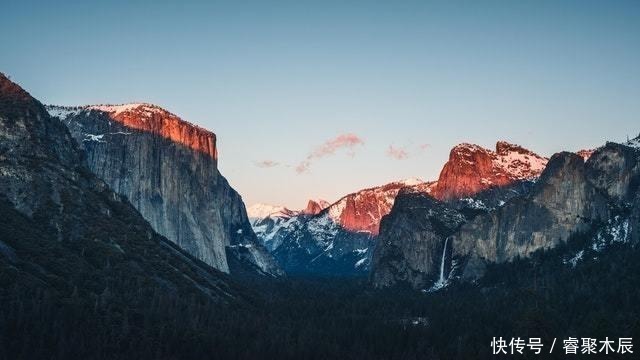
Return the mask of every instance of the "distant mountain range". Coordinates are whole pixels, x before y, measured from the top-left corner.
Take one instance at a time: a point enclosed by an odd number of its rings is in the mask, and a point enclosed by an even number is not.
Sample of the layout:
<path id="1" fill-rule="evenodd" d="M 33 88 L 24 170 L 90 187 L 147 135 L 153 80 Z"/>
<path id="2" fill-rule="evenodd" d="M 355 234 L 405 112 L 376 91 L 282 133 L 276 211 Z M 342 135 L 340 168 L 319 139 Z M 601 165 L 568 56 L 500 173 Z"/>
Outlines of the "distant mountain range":
<path id="1" fill-rule="evenodd" d="M 348 195 L 327 206 L 318 206 L 319 212 L 298 211 L 261 204 L 250 207 L 249 212 L 254 230 L 265 246 L 272 251 L 286 271 L 294 273 L 315 273 L 325 275 L 344 275 L 365 274 L 369 271 L 375 240 L 378 235 L 382 218 L 389 213 L 400 190 L 406 188 L 418 193 L 428 194 L 438 200 L 458 202 L 458 207 L 483 207 L 488 205 L 471 197 L 484 191 L 512 186 L 512 191 L 484 201 L 496 205 L 536 180 L 549 160 L 517 145 L 499 141 L 494 151 L 472 144 L 460 144 L 451 150 L 449 160 L 444 166 L 437 181 L 428 182 L 418 179 L 408 179 L 358 191 Z"/>
<path id="2" fill-rule="evenodd" d="M 622 144 L 610 142 L 595 150 L 576 153 L 565 152 L 554 154 L 538 176 L 524 178 L 533 182 L 514 191 L 514 182 L 503 183 L 474 195 L 469 202 L 477 204 L 475 213 L 462 208 L 454 201 L 439 201 L 428 195 L 408 189 L 398 196 L 391 212 L 383 221 L 373 260 L 371 279 L 376 286 L 383 287 L 406 282 L 416 288 L 439 288 L 456 279 L 474 280 L 482 277 L 487 266 L 529 256 L 539 250 L 550 249 L 567 242 L 571 237 L 587 235 L 591 240 L 574 254 L 567 254 L 566 263 L 575 265 L 575 261 L 586 261 L 585 251 L 597 252 L 613 243 L 636 244 L 640 241 L 640 152 L 637 139 Z M 486 198 L 493 199 L 493 204 L 488 205 Z M 495 199 L 500 199 L 496 207 Z"/>

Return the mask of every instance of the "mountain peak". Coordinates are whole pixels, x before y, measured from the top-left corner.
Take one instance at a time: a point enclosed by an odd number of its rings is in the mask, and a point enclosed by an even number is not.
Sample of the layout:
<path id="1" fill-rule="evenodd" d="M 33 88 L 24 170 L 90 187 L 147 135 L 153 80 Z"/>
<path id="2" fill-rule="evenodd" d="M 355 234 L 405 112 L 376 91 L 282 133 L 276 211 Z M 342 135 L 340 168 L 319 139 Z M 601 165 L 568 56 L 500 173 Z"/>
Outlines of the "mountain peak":
<path id="1" fill-rule="evenodd" d="M 156 113 L 170 115 L 175 115 L 157 105 L 142 102 L 140 103 L 132 102 L 134 103 L 116 104 L 109 104 L 89 105 L 85 107 L 87 109 L 100 111 L 110 113 L 117 115 L 127 112 L 142 112 Z"/>
<path id="2" fill-rule="evenodd" d="M 272 217 L 289 218 L 298 214 L 297 212 L 289 209 L 284 206 L 277 205 L 273 205 L 262 203 L 257 203 L 250 206 L 246 209 L 248 217 L 252 219 L 263 219 L 268 217 Z"/>
<path id="3" fill-rule="evenodd" d="M 320 199 L 315 200 L 311 199 L 310 199 L 307 204 L 306 208 L 301 212 L 308 215 L 315 215 L 319 213 L 330 205 L 327 201 Z"/>
<path id="4" fill-rule="evenodd" d="M 595 151 L 595 149 L 584 149 L 577 151 L 576 154 L 582 157 L 584 161 L 588 160 Z"/>
<path id="5" fill-rule="evenodd" d="M 35 111 L 40 111 L 42 105 L 36 100 L 25 90 L 19 85 L 10 80 L 10 78 L 3 73 L 0 73 L 0 96 L 2 97 L 0 105 L 1 110 L 5 112 L 9 117 L 20 113 L 24 116 L 24 111 L 28 110 Z"/>
<path id="6" fill-rule="evenodd" d="M 490 150 L 474 144 L 464 143 L 457 145 L 451 150 L 448 162 L 444 165 L 437 183 L 434 187 L 432 194 L 438 199 L 445 200 L 473 195 L 479 192 L 495 186 L 504 186 L 517 181 L 528 180 L 538 177 L 544 169 L 548 159 L 520 146 L 504 141 L 497 141 L 495 151 Z"/>
<path id="7" fill-rule="evenodd" d="M 474 152 L 484 152 L 489 151 L 489 150 L 479 145 L 465 142 L 464 142 L 454 146 L 451 151 L 451 154 L 465 153 Z"/>
<path id="8" fill-rule="evenodd" d="M 46 107 L 50 115 L 58 118 L 63 121 L 70 116 L 94 111 L 102 112 L 112 120 L 130 129 L 153 133 L 207 155 L 217 161 L 216 136 L 213 132 L 193 124 L 168 111 L 157 105 L 146 103 L 128 103 L 116 105 L 107 104 L 76 106 L 62 106 L 50 105 Z"/>
<path id="9" fill-rule="evenodd" d="M 512 152 L 523 154 L 534 154 L 533 152 L 519 145 L 507 142 L 508 141 L 498 141 L 496 144 L 496 153 L 499 155 L 506 155 L 511 152 Z"/>
<path id="10" fill-rule="evenodd" d="M 425 181 L 419 178 L 409 178 L 398 181 L 397 183 L 400 184 L 407 186 L 414 186 L 425 183 Z"/>
<path id="11" fill-rule="evenodd" d="M 637 148 L 640 148 L 640 135 L 637 136 L 637 137 L 628 141 L 627 141 L 626 145 Z"/>

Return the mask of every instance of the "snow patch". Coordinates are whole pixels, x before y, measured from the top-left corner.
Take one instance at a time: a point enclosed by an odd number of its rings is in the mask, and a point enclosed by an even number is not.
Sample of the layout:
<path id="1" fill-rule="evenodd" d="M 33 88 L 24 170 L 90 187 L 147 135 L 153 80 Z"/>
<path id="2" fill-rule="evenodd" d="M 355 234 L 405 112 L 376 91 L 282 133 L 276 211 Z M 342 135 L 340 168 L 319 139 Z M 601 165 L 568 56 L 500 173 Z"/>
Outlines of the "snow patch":
<path id="1" fill-rule="evenodd" d="M 609 244 L 616 242 L 626 243 L 629 239 L 630 233 L 630 226 L 628 218 L 622 218 L 617 214 L 613 219 L 609 219 L 605 227 L 598 232 L 592 247 L 596 251 L 600 251 Z"/>
<path id="2" fill-rule="evenodd" d="M 50 116 L 58 118 L 61 120 L 64 120 L 71 115 L 75 115 L 77 113 L 81 111 L 81 109 L 80 108 L 76 108 L 57 106 L 47 105 L 45 107 Z"/>
<path id="3" fill-rule="evenodd" d="M 400 184 L 402 184 L 408 186 L 414 186 L 419 185 L 424 183 L 424 181 L 418 178 L 407 178 L 409 179 L 404 179 L 397 182 Z"/>
<path id="4" fill-rule="evenodd" d="M 247 208 L 247 214 L 249 218 L 254 219 L 262 219 L 270 217 L 275 217 L 288 218 L 297 215 L 297 212 L 291 210 L 283 206 L 277 205 L 272 205 L 261 203 L 257 203 Z"/>
<path id="5" fill-rule="evenodd" d="M 84 141 L 82 142 L 88 142 L 90 141 L 102 143 L 106 143 L 106 141 L 102 140 L 104 136 L 104 134 L 97 135 L 93 134 L 85 134 L 86 138 L 82 140 Z"/>
<path id="6" fill-rule="evenodd" d="M 127 103 L 129 104 L 111 105 L 93 105 L 87 106 L 87 110 L 95 110 L 115 114 L 113 115 L 118 115 L 122 113 L 127 112 L 134 110 L 142 110 L 148 113 L 159 113 L 163 112 L 163 110 L 153 105 L 145 103 Z"/>
<path id="7" fill-rule="evenodd" d="M 470 198 L 464 198 L 460 200 L 464 202 L 470 207 L 470 208 L 480 210 L 487 210 L 488 208 L 481 200 Z"/>
<path id="8" fill-rule="evenodd" d="M 493 161 L 494 166 L 502 169 L 511 176 L 517 179 L 530 179 L 538 177 L 542 172 L 546 166 L 548 159 L 532 153 L 524 153 L 517 151 L 510 151 L 503 155 L 497 155 Z"/>
<path id="9" fill-rule="evenodd" d="M 626 145 L 632 147 L 639 149 L 640 149 L 640 136 L 637 137 L 631 140 L 627 141 Z"/>
<path id="10" fill-rule="evenodd" d="M 564 264 L 571 264 L 572 267 L 575 267 L 579 261 L 583 258 L 584 252 L 584 250 L 581 250 L 578 252 L 571 258 L 563 261 Z"/>

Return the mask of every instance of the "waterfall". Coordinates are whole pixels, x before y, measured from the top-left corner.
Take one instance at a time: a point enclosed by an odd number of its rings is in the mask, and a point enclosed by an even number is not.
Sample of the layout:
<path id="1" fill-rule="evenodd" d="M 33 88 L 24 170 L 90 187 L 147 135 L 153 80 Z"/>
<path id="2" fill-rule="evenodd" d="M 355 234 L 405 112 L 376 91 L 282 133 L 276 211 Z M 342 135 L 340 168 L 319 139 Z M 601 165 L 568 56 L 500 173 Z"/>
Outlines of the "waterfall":
<path id="1" fill-rule="evenodd" d="M 446 282 L 445 273 L 446 253 L 448 242 L 448 237 L 447 237 L 444 244 L 441 261 L 440 268 L 440 272 L 439 279 L 435 282 L 434 283 L 431 288 L 423 290 L 425 292 L 432 292 L 437 291 L 443 288 L 447 285 Z"/>
<path id="2" fill-rule="evenodd" d="M 445 268 L 446 254 L 447 245 L 448 241 L 448 237 L 447 237 L 444 244 L 441 262 L 440 269 L 440 277 L 438 281 L 440 285 L 440 286 L 444 286 L 445 282 L 444 272 Z"/>

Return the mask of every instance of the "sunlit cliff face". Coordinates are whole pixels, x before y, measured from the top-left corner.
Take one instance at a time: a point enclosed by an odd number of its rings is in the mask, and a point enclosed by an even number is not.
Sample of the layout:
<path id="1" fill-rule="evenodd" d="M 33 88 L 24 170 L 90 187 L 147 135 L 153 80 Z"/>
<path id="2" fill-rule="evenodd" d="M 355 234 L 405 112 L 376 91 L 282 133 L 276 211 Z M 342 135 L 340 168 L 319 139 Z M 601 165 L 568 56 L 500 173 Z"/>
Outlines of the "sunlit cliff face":
<path id="1" fill-rule="evenodd" d="M 88 107 L 87 109 L 101 111 L 109 114 L 110 118 L 132 129 L 149 132 L 208 155 L 217 161 L 216 135 L 209 131 L 187 122 L 181 119 L 177 116 L 155 105 L 140 103 L 135 104 L 113 105 L 97 105 Z"/>
<path id="2" fill-rule="evenodd" d="M 410 187 L 417 191 L 424 192 L 428 192 L 432 183 L 427 183 L 417 180 L 406 180 L 404 181 L 396 182 L 378 187 L 362 190 L 344 197 L 328 208 L 328 213 L 331 219 L 340 225 L 344 229 L 354 232 L 366 232 L 374 236 L 378 235 L 381 218 L 390 212 L 396 196 L 401 188 Z"/>
<path id="3" fill-rule="evenodd" d="M 549 160 L 517 145 L 501 142 L 496 143 L 496 150 L 494 151 L 472 144 L 460 144 L 452 149 L 448 161 L 444 166 L 440 174 L 437 185 L 433 188 L 432 195 L 439 200 L 447 200 L 475 195 L 480 192 L 496 186 L 506 186 L 518 181 L 535 179 L 541 174 Z"/>
<path id="4" fill-rule="evenodd" d="M 422 182 L 418 180 L 392 183 L 380 187 L 362 190 L 346 196 L 328 208 L 329 216 L 344 229 L 355 232 L 367 232 L 373 235 L 378 235 L 381 218 L 390 212 L 396 196 L 401 188 L 410 188 L 414 191 L 429 194 L 435 198 L 444 201 L 472 196 L 482 191 L 495 187 L 507 186 L 518 181 L 533 180 L 540 176 L 549 160 L 517 145 L 501 141 L 497 143 L 495 151 L 471 144 L 460 144 L 452 149 L 449 160 L 444 166 L 437 182 Z"/>

